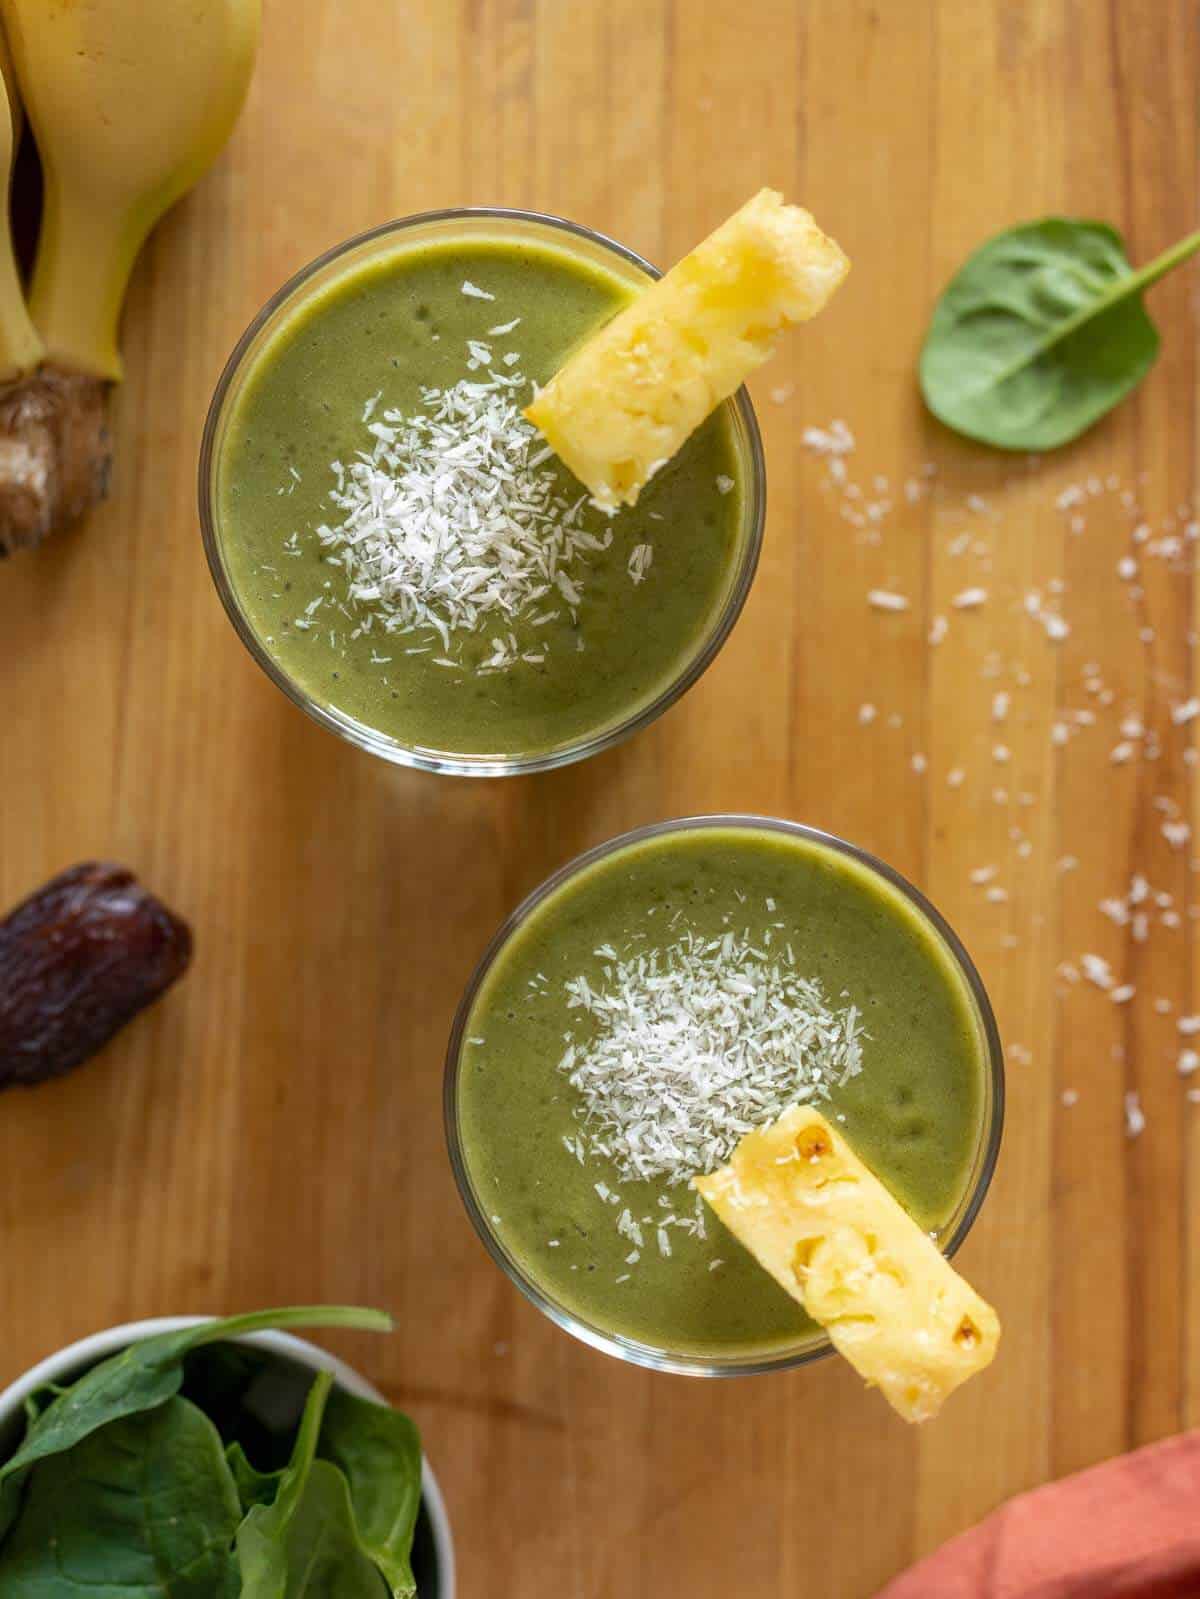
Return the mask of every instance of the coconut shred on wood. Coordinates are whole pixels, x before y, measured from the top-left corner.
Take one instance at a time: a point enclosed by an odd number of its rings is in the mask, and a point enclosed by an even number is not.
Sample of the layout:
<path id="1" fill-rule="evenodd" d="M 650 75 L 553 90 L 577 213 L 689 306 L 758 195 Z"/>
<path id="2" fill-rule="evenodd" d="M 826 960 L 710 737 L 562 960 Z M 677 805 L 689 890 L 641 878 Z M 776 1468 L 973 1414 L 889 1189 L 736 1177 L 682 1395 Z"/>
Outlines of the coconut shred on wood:
<path id="1" fill-rule="evenodd" d="M 956 528 L 943 553 L 972 566 L 970 587 L 959 587 L 927 625 L 928 644 L 936 647 L 961 628 L 964 642 L 985 607 L 1025 619 L 1027 630 L 1051 651 L 1064 645 L 1074 626 L 1103 645 L 1128 636 L 1082 607 L 1070 617 L 1071 585 L 1053 568 L 1028 588 L 1016 589 L 994 575 L 993 536 L 1011 514 L 1024 518 L 1037 499 L 1060 516 L 1067 540 L 1095 540 L 1089 581 L 1096 584 L 1105 573 L 1146 654 L 1143 694 L 1157 714 L 1153 720 L 1105 682 L 1099 661 L 1082 666 L 1081 685 L 1093 704 L 1070 706 L 1058 703 L 1042 725 L 1053 756 L 1093 736 L 1093 765 L 1111 770 L 1114 786 L 1134 772 L 1148 776 L 1162 757 L 1165 782 L 1176 776 L 1170 768 L 1200 769 L 1200 750 L 1191 724 L 1200 718 L 1200 696 L 1191 695 L 1186 674 L 1175 675 L 1163 657 L 1150 655 L 1157 633 L 1142 617 L 1152 565 L 1161 570 L 1153 580 L 1163 594 L 1163 573 L 1179 578 L 1178 603 L 1185 607 L 1200 545 L 1200 498 L 1152 517 L 1144 501 L 1145 471 L 1127 482 L 1116 473 L 1088 476 L 1064 488 L 1041 456 L 1030 456 L 1005 476 L 1002 493 L 988 501 L 941 480 L 935 464 L 926 460 L 903 484 L 856 468 L 857 440 L 840 420 L 827 429 L 807 427 L 800 442 L 823 466 L 822 492 L 853 531 L 854 544 L 881 553 L 864 561 L 865 580 L 887 579 L 887 589 L 867 588 L 867 603 L 874 612 L 910 608 L 896 586 L 898 568 L 888 546 L 897 532 L 907 554 L 917 531 L 909 508 L 927 499 L 939 514 L 933 532 L 952 516 Z M 1139 873 L 1126 896 L 1101 900 L 1100 913 L 1127 931 L 1129 946 L 1143 945 L 1161 930 L 1171 938 L 1200 916 L 1200 900 L 1153 891 Z M 1035 678 L 1019 654 L 1006 660 L 990 651 L 979 669 L 981 700 L 976 727 L 1009 720 L 1034 731 L 1041 706 L 1017 697 Z M 1173 1013 L 1175 1001 L 1136 987 L 1107 957 L 1086 951 L 1056 967 L 1063 984 L 1119 1008 L 1137 1002 L 1163 1017 Z M 1175 857 L 1194 849 L 1193 828 L 1177 798 L 1156 794 L 1154 829 Z M 858 709 L 857 724 L 875 738 L 903 723 L 871 697 Z M 970 792 L 965 752 L 951 749 L 947 788 Z M 1035 805 L 1039 796 L 1028 790 L 991 787 L 994 806 Z M 1016 871 L 1035 859 L 1034 842 L 1020 829 L 1010 829 Z M 1094 804 L 1087 821 L 1096 827 L 1123 825 L 1121 808 Z M 1125 1106 L 1127 1131 L 1136 1138 L 1145 1122 L 1137 1096 Z M 993 760 L 1023 765 L 1026 755 L 992 744 Z M 1063 853 L 1055 865 L 1059 875 L 1080 870 L 1079 856 Z M 894 664 L 874 653 L 879 685 L 895 676 Z M 1002 884 L 988 883 L 981 897 L 1001 903 L 1009 894 Z M 1068 661 L 1054 669 L 1064 686 L 1072 687 L 1077 669 Z M 1180 1018 L 1180 1030 L 1200 1029 L 1200 1016 Z M 1200 648 L 1200 629 L 1185 634 L 1189 652 Z M 906 751 L 897 740 L 890 753 L 898 771 Z M 878 686 L 869 676 L 854 683 L 860 694 Z M 1019 947 L 1011 930 L 999 939 L 1003 949 Z M 1037 892 L 1028 879 L 1016 878 L 1012 888 Z M 1200 873 L 1200 855 L 1190 855 L 1189 873 Z M 1073 1106 L 1079 1094 L 1068 1089 L 1061 1102 Z M 1200 1105 L 1200 1088 L 1192 1088 L 1186 1098 Z M 1005 498 L 1010 488 L 1019 494 L 1010 510 Z M 976 772 L 976 793 L 990 781 Z M 1038 545 L 1054 553 L 1063 540 Z M 924 764 L 908 754 L 914 772 Z"/>
<path id="2" fill-rule="evenodd" d="M 335 483 L 328 500 L 342 518 L 319 526 L 315 533 L 329 564 L 342 570 L 358 633 L 437 635 L 440 666 L 461 667 L 464 636 L 485 633 L 489 650 L 476 669 L 484 673 L 543 663 L 547 651 L 542 641 L 519 643 L 515 627 L 538 628 L 566 610 L 575 617 L 584 594 L 587 560 L 613 544 L 613 529 L 588 527 L 585 497 L 565 494 L 549 448 L 519 411 L 529 382 L 518 367 L 495 371 L 489 345 L 472 339 L 465 364 L 472 375 L 447 388 L 423 388 L 421 409 L 411 416 L 393 408 L 378 414 L 369 400 L 362 419 L 372 444 L 349 461 L 331 463 Z M 630 581 L 645 581 L 653 551 L 641 545 Z M 314 624 L 306 614 L 295 623 L 304 631 Z"/>

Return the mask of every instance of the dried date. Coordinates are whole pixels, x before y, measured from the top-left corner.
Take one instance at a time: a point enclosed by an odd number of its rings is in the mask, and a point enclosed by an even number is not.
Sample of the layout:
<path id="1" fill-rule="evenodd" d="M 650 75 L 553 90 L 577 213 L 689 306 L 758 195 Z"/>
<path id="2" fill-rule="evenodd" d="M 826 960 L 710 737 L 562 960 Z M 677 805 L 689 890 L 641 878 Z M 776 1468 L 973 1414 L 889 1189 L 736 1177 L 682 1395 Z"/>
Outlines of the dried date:
<path id="1" fill-rule="evenodd" d="M 59 874 L 14 909 L 0 924 L 0 1089 L 16 1084 L 30 1085 L 72 1070 L 100 1049 L 130 1018 L 160 995 L 186 970 L 192 954 L 190 927 L 138 884 L 131 871 L 109 863 L 84 863 Z"/>

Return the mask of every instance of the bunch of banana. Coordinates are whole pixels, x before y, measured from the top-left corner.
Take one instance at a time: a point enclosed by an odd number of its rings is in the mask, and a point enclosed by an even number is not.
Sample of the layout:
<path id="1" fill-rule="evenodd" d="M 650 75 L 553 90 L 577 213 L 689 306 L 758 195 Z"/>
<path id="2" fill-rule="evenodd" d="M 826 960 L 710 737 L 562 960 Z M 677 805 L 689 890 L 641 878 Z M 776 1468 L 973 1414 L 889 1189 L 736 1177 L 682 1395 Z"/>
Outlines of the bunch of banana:
<path id="1" fill-rule="evenodd" d="M 260 0 L 0 0 L 0 21 L 12 60 L 2 64 L 9 113 L 0 117 L 0 184 L 8 187 L 21 103 L 29 118 L 44 174 L 44 210 L 28 301 L 23 296 L 9 231 L 0 228 L 0 555 L 37 542 L 73 521 L 106 492 L 112 452 L 107 417 L 110 390 L 123 376 L 117 332 L 122 302 L 135 259 L 152 226 L 200 177 L 222 149 L 240 112 L 253 68 L 260 27 Z"/>

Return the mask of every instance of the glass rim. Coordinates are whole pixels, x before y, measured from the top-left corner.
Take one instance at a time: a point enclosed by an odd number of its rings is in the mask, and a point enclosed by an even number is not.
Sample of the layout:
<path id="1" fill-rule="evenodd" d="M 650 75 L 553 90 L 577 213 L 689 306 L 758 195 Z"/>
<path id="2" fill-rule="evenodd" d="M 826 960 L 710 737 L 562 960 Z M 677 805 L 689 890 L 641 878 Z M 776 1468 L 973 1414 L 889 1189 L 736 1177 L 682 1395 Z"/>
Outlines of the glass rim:
<path id="1" fill-rule="evenodd" d="M 395 765 L 451 776 L 484 777 L 517 776 L 555 769 L 605 751 L 651 724 L 692 688 L 718 655 L 743 610 L 759 564 L 766 519 L 766 474 L 761 432 L 745 385 L 721 405 L 730 407 L 735 420 L 739 455 L 745 457 L 747 469 L 741 531 L 742 546 L 730 588 L 701 648 L 650 702 L 596 733 L 548 751 L 525 756 L 473 755 L 403 744 L 310 695 L 268 650 L 248 618 L 226 566 L 218 530 L 215 488 L 218 437 L 230 394 L 258 337 L 320 274 L 353 252 L 420 227 L 466 221 L 528 224 L 582 240 L 611 253 L 655 281 L 663 272 L 624 244 L 599 231 L 548 212 L 500 207 L 457 207 L 415 213 L 367 229 L 327 249 L 292 274 L 262 306 L 238 339 L 220 374 L 206 413 L 198 462 L 198 502 L 202 539 L 210 575 L 229 620 L 256 664 L 287 698 L 317 723 L 352 744 Z"/>
<path id="2" fill-rule="evenodd" d="M 674 1374 L 705 1377 L 748 1376 L 800 1367 L 834 1353 L 827 1335 L 815 1335 L 802 1345 L 753 1356 L 729 1358 L 665 1350 L 591 1324 L 547 1294 L 507 1250 L 475 1194 L 459 1134 L 458 1081 L 469 1016 L 480 989 L 504 947 L 532 914 L 568 880 L 626 847 L 673 833 L 724 827 L 775 832 L 824 846 L 872 872 L 901 894 L 939 937 L 965 984 L 978 1019 L 985 1055 L 981 1127 L 969 1177 L 947 1235 L 937 1243 L 947 1260 L 953 1258 L 971 1230 L 990 1187 L 1000 1150 L 1005 1112 L 1005 1070 L 1002 1044 L 991 1003 L 977 967 L 954 929 L 928 898 L 897 870 L 867 850 L 826 831 L 793 820 L 742 813 L 714 813 L 667 820 L 628 830 L 571 858 L 525 896 L 495 932 L 474 969 L 456 1011 L 444 1062 L 443 1113 L 450 1165 L 469 1218 L 488 1253 L 516 1288 L 561 1329 L 593 1348 L 636 1365 Z"/>

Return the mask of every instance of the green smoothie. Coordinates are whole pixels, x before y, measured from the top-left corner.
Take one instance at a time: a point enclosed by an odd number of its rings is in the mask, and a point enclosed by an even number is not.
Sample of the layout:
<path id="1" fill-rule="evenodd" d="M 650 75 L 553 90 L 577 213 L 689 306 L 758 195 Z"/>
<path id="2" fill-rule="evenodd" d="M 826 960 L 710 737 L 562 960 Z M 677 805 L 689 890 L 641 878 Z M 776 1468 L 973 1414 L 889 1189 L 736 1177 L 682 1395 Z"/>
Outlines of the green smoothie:
<path id="1" fill-rule="evenodd" d="M 396 246 L 303 294 L 254 351 L 244 378 L 233 388 L 217 458 L 212 504 L 221 560 L 238 606 L 261 646 L 308 700 L 409 749 L 484 757 L 539 758 L 616 728 L 668 691 L 704 649 L 728 606 L 748 539 L 747 490 L 731 407 L 723 406 L 651 483 L 637 507 L 607 518 L 519 413 L 575 345 L 630 299 L 634 285 L 556 238 L 505 237 L 499 222 L 495 234 Z"/>
<path id="2" fill-rule="evenodd" d="M 722 1164 L 741 1135 L 801 1099 L 818 1104 L 924 1228 L 940 1231 L 955 1216 L 969 1184 L 986 1117 L 987 1051 L 981 1020 L 963 974 L 938 934 L 905 895 L 871 870 L 821 843 L 768 828 L 717 825 L 673 831 L 620 848 L 572 876 L 544 899 L 506 942 L 480 984 L 467 1019 L 456 1084 L 462 1161 L 480 1213 L 520 1270 L 549 1297 L 590 1326 L 673 1354 L 750 1359 L 798 1346 L 816 1327 L 698 1200 L 687 1179 Z"/>

